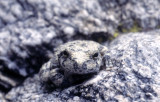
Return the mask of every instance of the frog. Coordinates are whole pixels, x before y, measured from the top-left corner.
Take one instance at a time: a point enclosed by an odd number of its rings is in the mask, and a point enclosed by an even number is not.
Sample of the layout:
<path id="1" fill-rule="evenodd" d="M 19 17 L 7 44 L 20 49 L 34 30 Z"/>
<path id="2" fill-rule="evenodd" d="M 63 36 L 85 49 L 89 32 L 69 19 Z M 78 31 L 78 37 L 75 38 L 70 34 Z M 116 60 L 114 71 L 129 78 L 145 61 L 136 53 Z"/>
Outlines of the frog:
<path id="1" fill-rule="evenodd" d="M 54 86 L 56 88 L 61 88 L 68 87 L 75 84 L 83 82 L 85 80 L 89 79 L 94 76 L 97 75 L 100 71 L 105 69 L 104 57 L 105 53 L 108 49 L 107 47 L 102 45 L 97 42 L 89 40 L 74 40 L 76 41 L 71 41 L 63 44 L 54 49 L 54 53 L 52 57 L 49 61 L 42 65 L 42 66 L 39 72 L 39 76 L 41 83 L 45 84 L 46 83 L 50 83 L 50 86 Z"/>

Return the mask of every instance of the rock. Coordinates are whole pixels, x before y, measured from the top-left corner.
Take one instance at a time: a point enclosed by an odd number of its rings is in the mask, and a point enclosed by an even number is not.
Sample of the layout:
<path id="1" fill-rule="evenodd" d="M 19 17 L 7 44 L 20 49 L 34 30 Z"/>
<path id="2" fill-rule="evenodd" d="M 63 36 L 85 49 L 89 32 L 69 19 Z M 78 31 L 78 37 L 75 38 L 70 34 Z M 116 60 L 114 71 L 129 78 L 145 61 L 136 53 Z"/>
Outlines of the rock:
<path id="1" fill-rule="evenodd" d="M 0 102 L 7 102 L 4 98 L 3 92 L 2 94 L 0 91 Z"/>
<path id="2" fill-rule="evenodd" d="M 17 22 L 18 21 L 26 20 L 32 18 L 40 18 L 51 24 L 56 27 L 60 30 L 67 35 L 68 35 L 68 30 L 65 29 L 69 29 L 70 34 L 73 31 L 88 35 L 89 34 L 91 34 L 95 32 L 106 32 L 113 33 L 115 27 L 117 22 L 113 15 L 112 17 L 108 17 L 106 13 L 102 10 L 100 4 L 99 6 L 98 0 L 87 1 L 81 0 L 76 0 L 78 1 L 72 0 L 68 0 L 67 2 L 64 0 L 55 1 L 47 0 L 20 0 L 7 1 L 9 0 L 6 1 L 1 1 L 0 4 L 3 8 L 0 8 L 1 13 L 0 16 L 0 21 L 1 21 L 3 25 L 1 26 L 0 27 L 3 27 L 8 24 Z M 12 7 L 8 7 L 9 4 Z"/>
<path id="3" fill-rule="evenodd" d="M 160 1 L 158 0 L 151 1 L 145 0 L 140 1 L 136 0 L 111 0 L 113 1 L 107 0 L 98 0 L 100 5 L 101 5 L 102 9 L 110 16 L 112 15 L 113 16 L 117 19 L 118 23 L 118 30 L 121 31 L 126 32 L 128 29 L 128 32 L 133 31 L 131 32 L 136 32 L 140 30 L 144 31 L 148 30 L 147 31 L 152 29 L 159 28 L 160 24 L 159 17 L 160 19 Z"/>
<path id="4" fill-rule="evenodd" d="M 23 0 L 24 1 L 20 0 L 15 0 L 9 1 L 11 0 L 6 0 L 4 1 L 0 1 L 0 21 L 1 23 L 0 28 L 1 28 L 9 24 L 10 24 L 14 23 L 18 21 L 22 21 L 27 19 L 31 17 L 35 17 L 36 15 L 36 13 L 35 13 L 30 5 L 23 5 L 21 2 L 25 1 Z"/>
<path id="5" fill-rule="evenodd" d="M 123 29 L 134 29 L 133 27 L 137 26 L 141 28 L 141 30 L 146 31 L 147 29 L 147 31 L 152 29 L 159 28 L 160 24 L 159 17 L 160 19 L 160 1 L 158 0 L 151 1 L 145 0 L 140 1 L 136 0 L 129 0 L 123 7 L 122 5 L 121 12 L 122 12 L 121 15 L 121 25 Z"/>
<path id="6" fill-rule="evenodd" d="M 160 14 L 160 1 L 158 0 L 151 1 L 145 0 L 140 1 L 136 0 L 111 0 L 113 1 L 107 0 L 94 0 L 88 1 L 80 0 L 74 1 L 76 0 L 68 0 L 67 2 L 63 0 L 56 1 L 46 0 L 16 0 L 8 1 L 10 0 L 0 1 L 0 21 L 1 23 L 0 28 L 18 21 L 23 21 L 32 18 L 40 18 L 53 25 L 63 32 L 67 35 L 69 31 L 63 30 L 69 27 L 70 28 L 77 32 L 87 35 L 91 35 L 92 33 L 99 32 L 105 32 L 109 33 L 113 35 L 116 29 L 130 29 L 134 27 L 134 26 L 138 26 L 141 27 L 141 30 L 148 30 L 158 28 L 160 24 L 159 20 Z"/>
<path id="7" fill-rule="evenodd" d="M 23 22 L 18 22 L 13 25 L 12 24 L 4 27 L 0 30 L 0 64 L 1 62 L 0 68 L 1 76 L 4 76 L 0 78 L 0 85 L 2 85 L 6 91 L 7 91 L 14 86 L 15 86 L 24 80 L 24 78 L 28 76 L 37 72 L 43 63 L 47 61 L 53 54 L 53 51 L 55 47 L 63 43 L 63 38 L 59 39 L 58 37 L 60 37 L 59 32 L 58 30 L 55 30 L 55 27 L 51 26 L 46 27 L 48 23 L 41 19 L 37 19 L 33 18 L 27 20 Z"/>
<path id="8" fill-rule="evenodd" d="M 156 31 L 137 33 L 132 33 L 121 36 L 111 42 L 108 53 L 106 51 L 105 60 L 107 69 L 101 72 L 97 75 L 91 79 L 81 84 L 77 85 L 64 89 L 48 90 L 41 86 L 38 75 L 29 78 L 20 86 L 11 90 L 6 96 L 7 100 L 18 101 L 37 101 L 35 102 L 42 101 L 66 101 L 70 102 L 79 101 L 91 101 L 95 102 L 100 101 L 160 101 L 159 96 L 160 98 L 160 68 L 159 70 L 160 64 L 160 60 L 159 55 L 160 49 L 159 45 L 160 41 L 160 30 L 154 30 Z"/>
<path id="9" fill-rule="evenodd" d="M 44 21 L 40 19 L 41 20 L 32 19 L 30 19 L 24 22 L 19 22 L 16 24 L 7 26 L 0 30 L 0 40 L 1 38 L 0 47 L 0 60 L 2 64 L 1 66 L 3 71 L 4 70 L 8 69 L 7 68 L 20 75 L 24 77 L 35 72 L 37 68 L 41 67 L 41 64 L 48 59 L 52 54 L 54 47 L 62 43 L 63 42 L 62 39 L 54 39 L 58 36 L 57 35 L 55 31 L 55 28 L 51 26 L 46 28 L 47 23 Z M 33 69 L 33 65 L 34 67 L 36 69 Z M 4 65 L 6 68 L 4 69 Z"/>

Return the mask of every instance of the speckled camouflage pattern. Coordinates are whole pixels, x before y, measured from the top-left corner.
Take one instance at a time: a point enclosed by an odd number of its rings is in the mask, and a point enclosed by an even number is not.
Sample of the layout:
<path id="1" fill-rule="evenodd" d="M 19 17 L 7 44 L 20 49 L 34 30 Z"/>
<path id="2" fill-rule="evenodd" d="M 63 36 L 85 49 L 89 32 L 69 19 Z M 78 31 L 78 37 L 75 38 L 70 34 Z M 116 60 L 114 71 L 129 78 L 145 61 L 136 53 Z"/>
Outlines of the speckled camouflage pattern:
<path id="1" fill-rule="evenodd" d="M 54 53 L 53 58 L 43 65 L 41 69 L 40 68 L 39 76 L 42 83 L 47 83 L 45 82 L 51 81 L 56 87 L 60 87 L 64 85 L 62 84 L 65 83 L 65 80 L 69 81 L 69 83 L 72 83 L 74 81 L 73 74 L 82 75 L 94 74 L 98 72 L 103 69 L 104 64 L 103 61 L 103 56 L 105 51 L 107 51 L 107 48 L 93 41 L 83 41 L 78 40 L 70 42 L 69 42 L 65 44 L 61 45 L 55 49 Z"/>

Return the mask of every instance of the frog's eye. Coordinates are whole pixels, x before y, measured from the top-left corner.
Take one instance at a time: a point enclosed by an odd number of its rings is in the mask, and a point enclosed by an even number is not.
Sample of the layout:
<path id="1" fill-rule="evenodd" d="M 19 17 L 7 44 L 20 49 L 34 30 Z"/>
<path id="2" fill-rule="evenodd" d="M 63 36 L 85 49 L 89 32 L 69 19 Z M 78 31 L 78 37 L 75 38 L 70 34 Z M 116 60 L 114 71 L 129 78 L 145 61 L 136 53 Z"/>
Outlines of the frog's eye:
<path id="1" fill-rule="evenodd" d="M 69 55 L 69 54 L 66 50 L 62 52 L 62 56 L 64 57 L 68 57 Z"/>
<path id="2" fill-rule="evenodd" d="M 93 59 L 97 59 L 99 54 L 98 52 L 97 52 L 93 54 L 92 57 Z"/>

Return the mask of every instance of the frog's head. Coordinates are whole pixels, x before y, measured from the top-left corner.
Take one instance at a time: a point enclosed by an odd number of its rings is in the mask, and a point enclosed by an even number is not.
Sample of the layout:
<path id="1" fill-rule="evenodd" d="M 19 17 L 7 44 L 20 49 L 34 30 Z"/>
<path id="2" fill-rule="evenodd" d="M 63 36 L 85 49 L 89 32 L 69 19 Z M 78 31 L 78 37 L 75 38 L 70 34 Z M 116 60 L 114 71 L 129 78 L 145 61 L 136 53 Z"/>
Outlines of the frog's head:
<path id="1" fill-rule="evenodd" d="M 63 71 L 74 74 L 83 74 L 96 73 L 100 71 L 103 64 L 102 60 L 103 58 L 104 53 L 106 52 L 107 48 L 95 42 L 91 41 L 73 41 L 71 42 L 64 44 L 66 45 L 61 46 L 62 51 L 58 54 L 58 58 L 60 67 Z"/>

